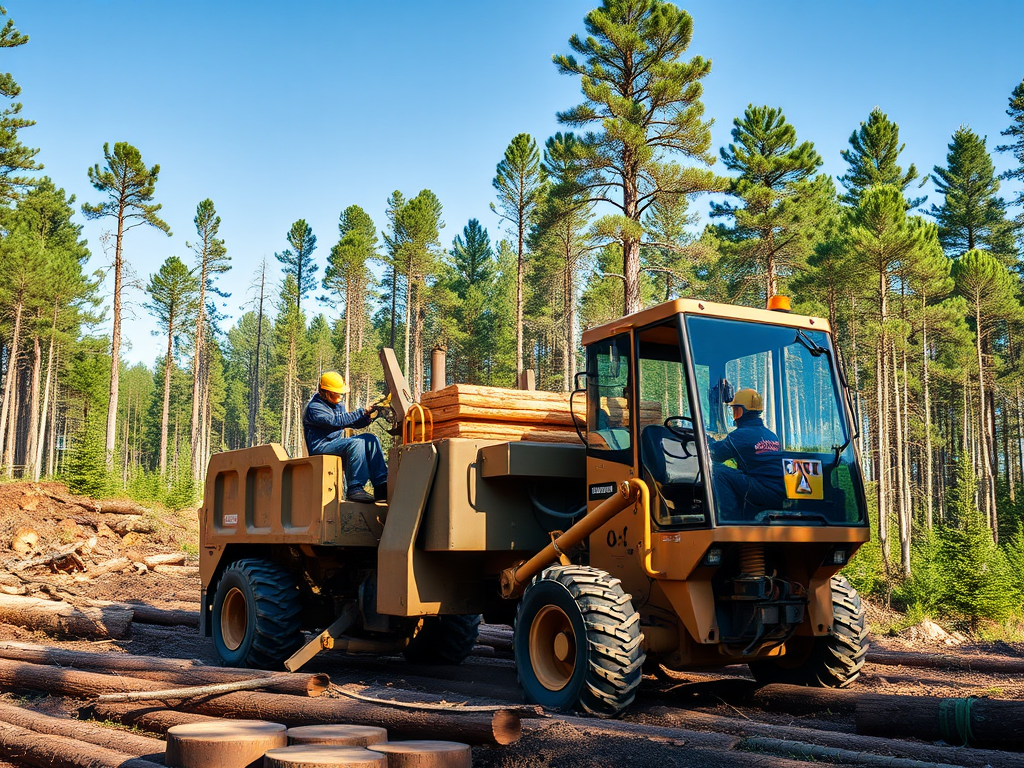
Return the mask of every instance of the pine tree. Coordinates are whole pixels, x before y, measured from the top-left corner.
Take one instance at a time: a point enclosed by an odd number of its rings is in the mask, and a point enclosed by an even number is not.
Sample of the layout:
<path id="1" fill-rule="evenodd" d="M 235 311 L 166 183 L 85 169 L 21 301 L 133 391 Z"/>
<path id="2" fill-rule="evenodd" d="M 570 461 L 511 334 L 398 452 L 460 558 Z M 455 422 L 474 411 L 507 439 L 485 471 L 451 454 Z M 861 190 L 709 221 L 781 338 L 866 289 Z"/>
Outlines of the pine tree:
<path id="1" fill-rule="evenodd" d="M 1024 319 L 1024 315 L 1016 296 L 1017 283 L 1009 272 L 995 256 L 981 251 L 972 250 L 967 252 L 953 263 L 952 274 L 958 293 L 967 299 L 971 317 L 974 322 L 976 359 L 978 370 L 978 419 L 981 453 L 980 470 L 979 507 L 992 530 L 998 534 L 995 479 L 996 449 L 992 425 L 994 421 L 989 410 L 991 406 L 988 394 L 994 386 L 992 366 L 983 351 L 990 348 L 990 343 L 999 321 Z"/>
<path id="2" fill-rule="evenodd" d="M 739 282 L 737 293 L 752 281 L 760 282 L 763 301 L 780 291 L 780 281 L 803 266 L 811 250 L 819 219 L 824 215 L 832 195 L 831 182 L 825 177 L 812 179 L 822 160 L 810 142 L 797 143 L 796 132 L 778 108 L 749 105 L 742 118 L 734 119 L 733 142 L 720 153 L 726 168 L 739 174 L 730 184 L 730 194 L 739 199 L 742 205 L 712 203 L 712 217 L 732 217 L 735 226 L 719 230 L 722 238 L 732 246 L 726 251 L 738 266 Z"/>
<path id="3" fill-rule="evenodd" d="M 521 133 L 514 137 L 497 167 L 497 171 L 492 183 L 498 198 L 498 207 L 491 203 L 491 208 L 512 226 L 517 245 L 516 318 L 516 370 L 520 373 L 523 369 L 523 329 L 524 277 L 525 269 L 524 250 L 529 224 L 537 205 L 542 198 L 544 186 L 544 175 L 536 142 L 529 134 Z"/>
<path id="4" fill-rule="evenodd" d="M 894 185 L 905 193 L 910 184 L 918 178 L 918 171 L 912 163 L 905 173 L 896 162 L 906 146 L 899 141 L 899 126 L 876 106 L 870 113 L 867 121 L 860 124 L 860 128 L 852 133 L 849 140 L 851 148 L 840 153 L 849 166 L 848 172 L 838 179 L 847 191 L 842 197 L 842 202 L 854 206 L 858 204 L 861 196 L 866 189 L 881 185 Z M 908 199 L 907 205 L 911 210 L 925 203 L 926 197 Z"/>
<path id="5" fill-rule="evenodd" d="M 312 258 L 312 253 L 316 248 L 316 238 L 313 234 L 311 228 L 303 218 L 293 223 L 287 235 L 287 241 L 291 248 L 275 255 L 278 261 L 285 265 L 282 271 L 287 275 L 294 276 L 296 284 L 296 311 L 302 313 L 301 303 L 303 298 L 316 287 L 316 280 L 314 276 L 318 268 Z"/>
<path id="6" fill-rule="evenodd" d="M 999 185 L 992 160 L 986 149 L 986 140 L 963 125 L 955 132 L 949 145 L 946 168 L 935 166 L 933 179 L 937 190 L 944 198 L 942 205 L 933 205 L 930 212 L 939 225 L 939 238 L 948 256 L 957 257 L 970 250 L 980 249 L 992 252 L 1008 265 L 1016 260 L 1012 229 L 1005 217 L 1005 202 L 997 196 Z"/>
<path id="7" fill-rule="evenodd" d="M 167 467 L 167 448 L 171 387 L 171 371 L 174 367 L 174 360 L 177 343 L 192 315 L 199 311 L 200 280 L 177 256 L 170 256 L 161 266 L 158 272 L 152 275 L 146 290 L 151 298 L 145 307 L 156 316 L 159 327 L 165 330 L 167 336 L 159 457 L 158 467 L 161 475 L 165 475 Z M 193 451 L 198 449 L 197 441 L 193 440 Z"/>
<path id="8" fill-rule="evenodd" d="M 21 103 L 12 103 L 0 112 L 0 205 L 16 200 L 20 192 L 38 182 L 33 177 L 21 175 L 28 171 L 42 170 L 43 166 L 34 160 L 39 150 L 26 147 L 21 141 L 18 134 L 23 129 L 35 125 L 35 121 L 20 117 Z M 29 37 L 15 29 L 13 20 L 8 19 L 0 32 L 0 48 L 12 48 L 28 43 Z M 0 73 L 0 96 L 10 99 L 17 98 L 22 91 L 10 73 Z M 0 16 L 6 16 L 6 10 L 0 6 Z"/>
<path id="9" fill-rule="evenodd" d="M 554 55 L 553 60 L 560 73 L 580 76 L 585 102 L 557 115 L 560 122 L 575 128 L 597 128 L 584 135 L 584 183 L 591 199 L 608 202 L 621 212 L 601 220 L 599 231 L 620 244 L 624 282 L 624 312 L 628 314 L 641 309 L 640 251 L 642 239 L 641 217 L 659 196 L 684 195 L 723 190 L 725 181 L 698 167 L 681 168 L 670 160 L 674 154 L 703 165 L 712 165 L 710 122 L 703 119 L 702 80 L 710 71 L 711 62 L 698 56 L 686 61 L 680 61 L 692 38 L 692 20 L 689 14 L 662 0 L 604 0 L 601 7 L 586 14 L 586 39 L 574 34 L 568 44 L 581 60 L 572 55 Z"/>
<path id="10" fill-rule="evenodd" d="M 1024 80 L 1014 88 L 1009 100 L 1009 106 L 1005 113 L 1011 118 L 1011 125 L 1001 132 L 1002 136 L 1009 137 L 1010 143 L 995 147 L 997 152 L 1010 152 L 1019 166 L 1009 169 L 1001 174 L 999 178 L 1009 180 L 1024 181 Z M 1023 207 L 1016 220 L 1018 224 L 1024 226 L 1024 190 L 1020 190 L 1010 205 Z"/>
<path id="11" fill-rule="evenodd" d="M 88 179 L 95 189 L 107 196 L 104 201 L 94 204 L 83 204 L 82 210 L 87 219 L 114 218 L 116 222 L 114 264 L 113 316 L 111 338 L 111 374 L 106 431 L 106 448 L 108 459 L 108 467 L 112 467 L 117 432 L 116 427 L 119 386 L 122 307 L 122 291 L 124 267 L 123 238 L 128 230 L 144 224 L 152 226 L 171 236 L 170 227 L 157 215 L 162 206 L 152 202 L 160 169 L 159 164 L 148 168 L 142 161 L 140 150 L 125 142 L 116 142 L 112 153 L 108 144 L 104 144 L 105 166 L 95 165 L 88 169 Z"/>
<path id="12" fill-rule="evenodd" d="M 367 288 L 373 278 L 368 266 L 369 262 L 377 258 L 377 234 L 375 225 L 369 215 L 356 204 L 345 209 L 339 216 L 339 241 L 332 247 L 323 279 L 324 288 L 335 291 L 344 307 L 343 365 L 345 378 L 352 388 L 353 383 L 351 375 L 353 353 L 361 352 L 365 341 L 367 306 Z"/>
<path id="13" fill-rule="evenodd" d="M 405 371 L 416 398 L 423 389 L 423 322 L 427 304 L 425 295 L 428 278 L 433 279 L 440 263 L 439 244 L 440 231 L 445 225 L 441 218 L 442 208 L 440 201 L 430 189 L 424 189 L 406 203 L 399 213 L 397 223 L 402 243 L 399 254 L 404 273 L 405 291 Z"/>
<path id="14" fill-rule="evenodd" d="M 967 624 L 972 630 L 976 630 L 982 619 L 999 620 L 1006 618 L 1014 610 L 1016 593 L 1004 554 L 993 541 L 992 532 L 976 505 L 974 472 L 967 462 L 962 462 L 958 468 L 957 484 L 953 490 L 951 505 L 957 517 L 957 523 L 942 530 L 940 551 L 945 573 L 941 603 L 946 614 Z"/>
<path id="15" fill-rule="evenodd" d="M 477 219 L 471 219 L 463 229 L 462 235 L 456 236 L 449 254 L 452 273 L 450 284 L 453 295 L 457 298 L 457 304 L 453 307 L 458 340 L 454 354 L 450 355 L 455 380 L 471 383 L 484 383 L 485 363 L 491 350 L 493 317 L 490 305 L 496 265 L 487 230 L 482 227 Z"/>
<path id="16" fill-rule="evenodd" d="M 192 474 L 196 482 L 200 481 L 205 470 L 205 456 L 201 449 L 202 436 L 205 427 L 201 415 L 201 404 L 204 398 L 204 375 L 207 371 L 205 357 L 207 317 L 206 307 L 208 291 L 220 296 L 228 296 L 216 288 L 214 281 L 217 275 L 227 272 L 230 268 L 230 261 L 223 239 L 218 237 L 221 218 L 217 214 L 213 201 L 208 198 L 198 204 L 194 221 L 198 237 L 196 243 L 189 245 L 196 257 L 195 271 L 198 276 L 198 294 L 194 336 L 191 434 Z"/>

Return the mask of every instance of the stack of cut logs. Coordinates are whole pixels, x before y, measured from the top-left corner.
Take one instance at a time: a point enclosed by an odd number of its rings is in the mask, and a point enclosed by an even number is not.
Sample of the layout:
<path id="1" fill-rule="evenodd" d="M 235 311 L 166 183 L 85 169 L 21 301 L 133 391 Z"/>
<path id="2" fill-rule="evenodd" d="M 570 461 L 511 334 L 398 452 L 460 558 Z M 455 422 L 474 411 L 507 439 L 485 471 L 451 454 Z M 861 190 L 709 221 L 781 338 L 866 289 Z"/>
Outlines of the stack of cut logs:
<path id="1" fill-rule="evenodd" d="M 574 398 L 572 413 L 567 393 L 507 389 L 459 383 L 438 390 L 423 393 L 421 404 L 430 410 L 434 424 L 433 438 L 437 439 L 461 437 L 475 439 L 561 443 L 580 443 L 579 437 L 573 423 L 573 415 L 584 434 L 586 429 L 585 396 Z M 601 407 L 608 414 L 611 425 L 628 425 L 625 398 L 602 398 Z M 644 401 L 641 405 L 641 424 L 662 422 L 660 403 Z"/>

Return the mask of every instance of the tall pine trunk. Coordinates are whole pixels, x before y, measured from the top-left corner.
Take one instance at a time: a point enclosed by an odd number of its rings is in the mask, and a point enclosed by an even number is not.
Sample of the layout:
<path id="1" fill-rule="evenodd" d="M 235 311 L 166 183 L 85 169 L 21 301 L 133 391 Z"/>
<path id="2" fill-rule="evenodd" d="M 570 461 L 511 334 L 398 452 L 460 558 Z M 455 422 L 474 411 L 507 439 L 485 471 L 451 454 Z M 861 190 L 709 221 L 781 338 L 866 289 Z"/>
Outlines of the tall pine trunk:
<path id="1" fill-rule="evenodd" d="M 8 454 L 8 448 L 6 439 L 8 423 L 13 409 L 15 393 L 15 383 L 17 376 L 17 363 L 19 355 L 21 324 L 24 306 L 23 298 L 19 296 L 14 306 L 14 321 L 10 346 L 7 359 L 7 371 L 4 388 L 2 405 L 0 405 L 0 455 L 5 464 L 9 463 L 6 458 Z M 8 467 L 8 476 L 13 475 Z"/>
<path id="2" fill-rule="evenodd" d="M 116 446 L 116 428 L 119 392 L 121 330 L 123 267 L 123 253 L 122 249 L 124 229 L 125 203 L 123 199 L 119 205 L 117 230 L 115 244 L 113 311 L 111 346 L 111 373 L 106 426 L 105 445 L 106 459 L 108 470 L 113 468 L 114 451 Z"/>
<path id="3" fill-rule="evenodd" d="M 39 426 L 36 447 L 36 453 L 34 458 L 32 479 L 37 482 L 40 480 L 43 463 L 44 444 L 48 423 L 53 418 L 49 415 L 51 387 L 53 378 L 54 346 L 58 308 L 55 303 L 53 323 L 48 346 L 46 371 L 41 412 L 41 421 Z"/>
<path id="4" fill-rule="evenodd" d="M 25 471 L 22 476 L 36 476 L 37 443 L 38 439 L 40 398 L 40 386 L 42 363 L 42 347 L 38 333 L 33 338 L 33 358 L 29 399 L 29 415 L 25 457 Z"/>
<path id="5" fill-rule="evenodd" d="M 169 318 L 168 327 L 168 333 L 165 362 L 164 382 L 159 453 L 159 472 L 162 478 L 166 476 L 170 403 L 171 385 L 171 376 L 173 368 L 173 318 Z"/>

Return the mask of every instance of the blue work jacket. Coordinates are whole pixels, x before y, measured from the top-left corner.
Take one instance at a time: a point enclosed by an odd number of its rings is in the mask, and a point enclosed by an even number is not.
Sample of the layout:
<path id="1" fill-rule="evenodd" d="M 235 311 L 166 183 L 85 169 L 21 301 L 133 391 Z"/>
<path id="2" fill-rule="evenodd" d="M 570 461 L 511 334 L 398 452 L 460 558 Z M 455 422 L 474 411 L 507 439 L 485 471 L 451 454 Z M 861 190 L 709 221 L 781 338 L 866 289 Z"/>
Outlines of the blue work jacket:
<path id="1" fill-rule="evenodd" d="M 716 462 L 724 462 L 730 459 L 735 459 L 739 470 L 750 477 L 756 478 L 771 488 L 784 491 L 784 481 L 783 454 L 778 436 L 766 427 L 758 412 L 747 411 L 736 422 L 736 429 L 723 439 L 710 442 L 709 447 L 712 459 Z"/>
<path id="2" fill-rule="evenodd" d="M 343 430 L 350 428 L 357 429 L 369 426 L 371 418 L 366 409 L 360 408 L 348 413 L 342 401 L 335 405 L 328 402 L 317 392 L 312 397 L 303 410 L 302 420 L 306 445 L 310 455 L 318 454 L 322 445 L 343 435 Z"/>

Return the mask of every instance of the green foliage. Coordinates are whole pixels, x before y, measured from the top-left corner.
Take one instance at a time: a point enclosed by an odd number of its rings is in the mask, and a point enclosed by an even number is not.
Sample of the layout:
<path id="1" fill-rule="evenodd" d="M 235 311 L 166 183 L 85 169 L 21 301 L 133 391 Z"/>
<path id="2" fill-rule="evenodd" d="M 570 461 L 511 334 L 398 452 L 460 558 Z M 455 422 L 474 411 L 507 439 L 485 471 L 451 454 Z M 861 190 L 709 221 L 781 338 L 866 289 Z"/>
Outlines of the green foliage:
<path id="1" fill-rule="evenodd" d="M 111 480 L 107 469 L 105 447 L 105 437 L 102 419 L 94 412 L 85 421 L 84 425 L 71 439 L 71 446 L 64 464 L 63 472 L 59 476 L 68 486 L 72 493 L 99 498 L 106 497 L 111 487 Z"/>
<path id="2" fill-rule="evenodd" d="M 1009 98 L 1009 105 L 1006 113 L 1011 119 L 1011 124 L 1000 133 L 1004 136 L 1009 137 L 1009 143 L 997 146 L 995 151 L 1011 153 L 1017 163 L 1017 167 L 1009 169 L 999 176 L 1003 179 L 1019 181 L 1024 180 L 1024 79 L 1014 89 Z M 1018 191 L 1011 205 L 1024 207 L 1024 189 Z M 1024 224 L 1024 209 L 1017 218 L 1018 224 Z"/>
<path id="3" fill-rule="evenodd" d="M 960 127 L 954 134 L 949 145 L 946 169 L 935 165 L 933 177 L 937 191 L 945 197 L 942 205 L 933 205 L 930 211 L 939 225 L 939 238 L 948 256 L 955 257 L 973 249 L 983 249 L 1001 257 L 1006 264 L 1015 261 L 1013 231 L 1005 216 L 1005 202 L 997 196 L 1000 186 L 992 160 L 986 149 L 986 140 L 966 127 Z"/>
<path id="4" fill-rule="evenodd" d="M 0 111 L 0 206 L 17 199 L 22 192 L 36 184 L 38 180 L 30 176 L 21 175 L 28 171 L 40 170 L 44 167 L 34 159 L 40 150 L 27 147 L 20 140 L 19 133 L 22 129 L 33 126 L 36 122 L 19 116 L 23 105 L 19 103 L 11 103 Z M 29 37 L 16 30 L 12 19 L 8 19 L 0 32 L 0 48 L 18 47 L 28 42 Z M 0 97 L 13 100 L 22 92 L 10 72 L 0 74 Z M 6 10 L 0 6 L 0 15 L 6 15 Z"/>
<path id="5" fill-rule="evenodd" d="M 105 166 L 95 165 L 88 169 L 88 179 L 96 190 L 107 195 L 102 202 L 94 204 L 86 203 L 82 205 L 83 214 L 89 219 L 98 219 L 104 217 L 115 217 L 121 223 L 135 220 L 153 226 L 171 236 L 170 226 L 157 215 L 163 206 L 152 202 L 161 166 L 146 167 L 137 148 L 126 142 L 116 142 L 112 153 L 108 142 L 103 146 Z"/>
<path id="6" fill-rule="evenodd" d="M 301 300 L 316 287 L 315 273 L 318 269 L 312 258 L 312 253 L 316 248 L 316 239 L 311 228 L 303 218 L 293 223 L 286 237 L 288 243 L 291 247 L 280 253 L 275 253 L 275 258 L 284 265 L 283 271 L 286 275 L 295 278 L 295 294 L 294 299 L 297 311 L 301 312 Z"/>
<path id="7" fill-rule="evenodd" d="M 865 190 L 876 186 L 889 185 L 897 187 L 904 192 L 919 175 L 915 166 L 911 164 L 905 173 L 896 162 L 906 146 L 899 141 L 899 127 L 876 106 L 870 113 L 867 121 L 860 124 L 860 128 L 851 134 L 849 141 L 851 148 L 840 153 L 849 166 L 848 172 L 838 179 L 847 191 L 841 199 L 846 204 L 856 206 Z M 907 200 L 908 208 L 917 208 L 925 202 L 925 197 Z"/>

